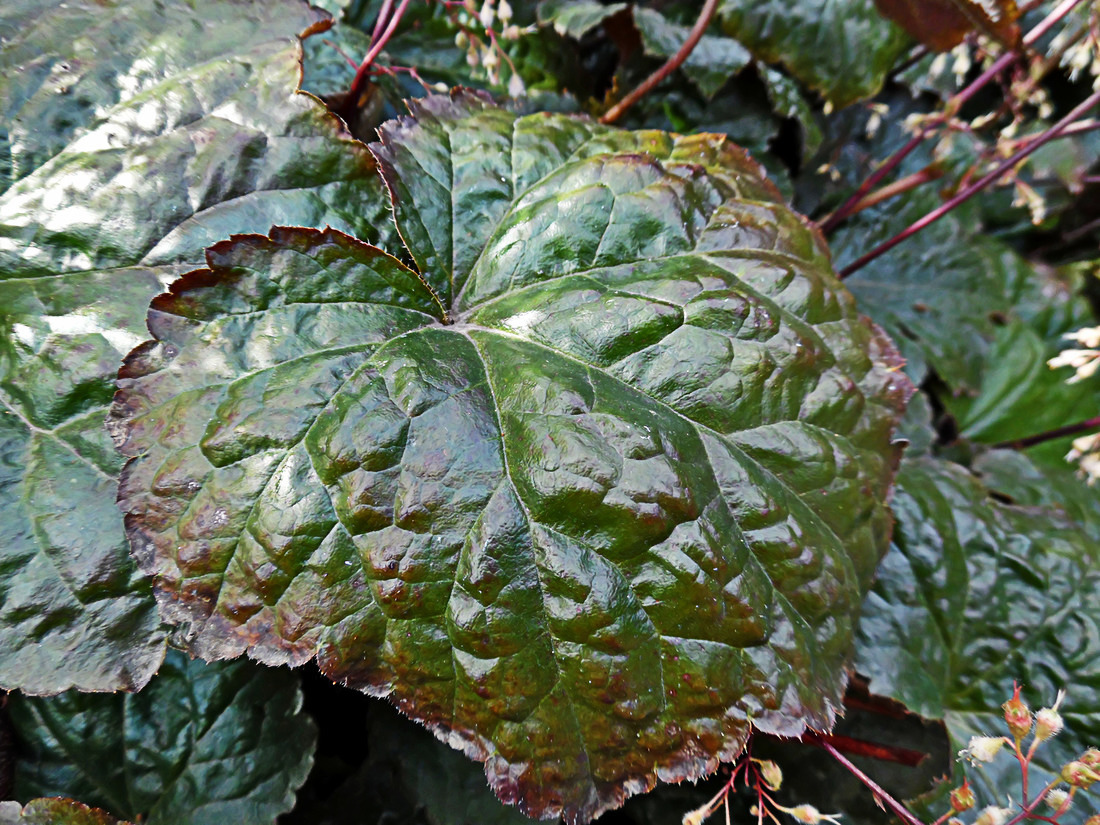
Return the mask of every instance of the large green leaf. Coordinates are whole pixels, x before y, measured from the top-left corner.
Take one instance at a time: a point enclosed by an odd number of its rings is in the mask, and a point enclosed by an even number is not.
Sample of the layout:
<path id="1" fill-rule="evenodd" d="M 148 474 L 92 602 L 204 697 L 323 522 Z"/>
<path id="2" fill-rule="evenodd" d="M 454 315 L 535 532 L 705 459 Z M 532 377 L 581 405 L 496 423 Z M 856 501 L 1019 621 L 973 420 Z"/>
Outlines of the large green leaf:
<path id="1" fill-rule="evenodd" d="M 277 815 L 290 809 L 312 763 L 316 733 L 312 720 L 300 710 L 301 695 L 296 676 L 286 671 L 262 670 L 246 662 L 206 664 L 172 650 L 155 679 L 140 694 L 91 695 L 72 692 L 49 698 L 11 697 L 11 715 L 24 752 L 17 766 L 16 797 L 21 798 L 61 794 L 74 795 L 125 818 L 155 825 L 270 824 Z"/>
<path id="2" fill-rule="evenodd" d="M 890 341 L 861 317 L 831 272 L 819 236 L 785 206 L 746 155 L 717 136 L 619 132 L 584 119 L 543 114 L 519 118 L 470 95 L 417 101 L 411 118 L 385 124 L 375 151 L 393 196 L 396 221 L 417 269 L 336 231 L 273 230 L 270 237 L 239 236 L 210 249 L 207 269 L 189 274 L 153 302 L 148 321 L 155 338 L 132 352 L 121 372 L 111 426 L 130 461 L 119 492 L 135 553 L 155 580 L 163 616 L 187 627 L 192 651 L 211 659 L 247 654 L 266 663 L 317 661 L 330 678 L 383 696 L 479 761 L 498 795 L 534 815 L 587 819 L 656 783 L 704 775 L 739 752 L 750 726 L 790 735 L 832 723 L 859 603 L 887 540 L 891 522 L 885 504 L 897 455 L 890 436 L 909 389 Z"/>
<path id="3" fill-rule="evenodd" d="M 843 106 L 874 94 L 881 88 L 887 74 L 910 41 L 901 30 L 878 13 L 872 0 L 722 0 L 717 13 L 726 33 L 742 42 L 758 57 L 767 62 L 782 63 L 802 82 L 820 92 L 837 106 Z"/>
<path id="4" fill-rule="evenodd" d="M 1067 730 L 1041 747 L 1031 781 L 1036 789 L 1060 766 L 1100 739 L 1100 568 L 1097 544 L 1100 510 L 1095 495 L 1068 510 L 1034 496 L 1021 497 L 1019 505 L 997 501 L 977 479 L 958 465 L 925 458 L 903 461 L 893 506 L 897 519 L 895 546 L 881 565 L 875 586 L 864 607 L 856 665 L 872 679 L 872 690 L 895 697 L 920 714 L 945 719 L 958 748 L 964 747 L 970 735 L 1006 735 L 1001 704 L 1011 696 L 1013 681 L 1026 685 L 1033 705 L 1052 704 L 1059 688 L 1069 692 L 1062 708 Z M 971 782 L 980 782 L 990 804 L 1009 795 L 1019 800 L 1019 766 L 1007 755 L 983 774 L 971 775 Z M 1019 479 L 1039 474 L 1023 456 L 1013 455 L 1005 478 Z M 1029 486 L 1015 481 L 1011 489 L 1021 493 Z M 1059 484 L 1075 483 L 1067 470 Z M 1040 488 L 1048 490 L 1055 479 L 1051 475 Z"/>
<path id="5" fill-rule="evenodd" d="M 104 812 L 67 798 L 44 798 L 30 801 L 26 806 L 10 801 L 0 802 L 0 825 L 130 825 L 117 819 Z"/>
<path id="6" fill-rule="evenodd" d="M 5 4 L 1 25 L 7 34 L 0 52 L 0 97 L 7 92 L 4 122 L 13 131 L 19 180 L 0 196 L 0 512 L 0 686 L 38 693 L 139 688 L 150 678 L 163 654 L 163 641 L 149 585 L 130 562 L 120 515 L 112 504 L 120 462 L 102 428 L 119 361 L 145 334 L 144 307 L 176 274 L 201 262 L 203 247 L 233 231 L 267 230 L 273 222 L 338 226 L 376 241 L 385 230 L 384 205 L 372 158 L 314 98 L 294 92 L 300 71 L 298 33 L 321 25 L 321 14 L 294 0 L 263 5 L 225 0 L 203 3 L 137 1 Z M 61 77 L 70 94 L 57 94 Z"/>

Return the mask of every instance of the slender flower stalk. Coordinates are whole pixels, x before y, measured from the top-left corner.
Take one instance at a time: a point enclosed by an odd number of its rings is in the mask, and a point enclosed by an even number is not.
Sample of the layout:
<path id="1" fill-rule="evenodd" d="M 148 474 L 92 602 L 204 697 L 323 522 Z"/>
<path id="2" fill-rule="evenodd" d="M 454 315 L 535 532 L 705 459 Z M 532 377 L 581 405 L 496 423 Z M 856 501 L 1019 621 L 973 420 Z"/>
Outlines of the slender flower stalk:
<path id="1" fill-rule="evenodd" d="M 619 119 L 626 111 L 655 87 L 686 60 L 699 42 L 717 10 L 718 0 L 706 0 L 698 18 L 690 31 L 687 39 L 680 49 L 657 70 L 601 117 L 600 122 L 608 125 Z"/>
<path id="2" fill-rule="evenodd" d="M 1068 436 L 1100 429 L 1100 416 L 1086 419 L 1086 420 L 1047 431 L 1023 438 L 998 443 L 993 445 L 996 449 L 1025 449 L 1032 446 Z"/>
<path id="3" fill-rule="evenodd" d="M 1079 118 L 1100 103 L 1100 92 L 1094 92 L 1049 129 L 998 165 L 984 177 L 966 187 L 939 207 L 933 210 L 896 235 L 876 247 L 839 272 L 837 277 L 844 279 L 913 235 L 940 219 L 967 200 L 986 188 L 1042 146 L 1054 139 Z"/>
<path id="4" fill-rule="evenodd" d="M 856 205 L 906 158 L 928 138 L 930 134 L 1006 68 L 1021 57 L 1021 52 L 1010 50 L 1002 54 L 977 78 L 947 101 L 944 113 L 928 119 L 914 136 L 865 180 L 849 198 L 820 225 L 823 232 L 827 234 L 853 213 Z M 1052 12 L 1023 38 L 1023 46 L 1028 47 L 1035 43 L 1084 0 L 1063 0 Z"/>
<path id="5" fill-rule="evenodd" d="M 411 0 L 401 0 L 400 4 L 390 17 L 384 31 L 379 35 L 373 38 L 371 47 L 358 69 L 349 90 L 349 99 L 353 101 L 357 100 L 363 89 L 374 61 L 395 32 Z M 382 12 L 386 12 L 386 3 L 383 7 Z M 379 27 L 376 22 L 376 32 Z M 383 14 L 379 13 L 381 19 Z"/>

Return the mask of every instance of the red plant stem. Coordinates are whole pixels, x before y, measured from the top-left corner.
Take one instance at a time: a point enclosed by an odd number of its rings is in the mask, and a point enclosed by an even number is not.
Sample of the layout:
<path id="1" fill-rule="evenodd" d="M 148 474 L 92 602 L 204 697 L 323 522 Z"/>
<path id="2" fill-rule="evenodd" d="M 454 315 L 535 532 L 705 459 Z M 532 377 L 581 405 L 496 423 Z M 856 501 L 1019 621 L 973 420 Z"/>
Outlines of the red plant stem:
<path id="1" fill-rule="evenodd" d="M 917 172 L 899 179 L 870 193 L 849 208 L 846 217 L 850 217 L 868 208 L 926 183 L 943 177 L 946 170 L 934 163 Z M 825 219 L 827 224 L 829 219 Z"/>
<path id="2" fill-rule="evenodd" d="M 393 0 L 384 0 L 383 4 L 378 14 L 371 38 L 372 45 L 378 40 L 382 33 L 386 24 L 389 13 L 392 7 Z"/>
<path id="3" fill-rule="evenodd" d="M 1015 752 L 1021 768 L 1021 781 L 1022 805 L 1027 806 L 1029 802 L 1028 792 L 1029 768 L 1030 759 L 1034 752 L 1034 747 L 1025 758 L 1020 747 L 1020 739 L 1015 739 Z M 1036 738 L 1032 745 L 1036 745 L 1040 742 Z"/>
<path id="4" fill-rule="evenodd" d="M 993 447 L 999 449 L 1023 449 L 1052 440 L 1100 428 L 1100 415 L 1080 422 L 1051 430 L 1024 438 L 997 443 Z"/>
<path id="5" fill-rule="evenodd" d="M 827 744 L 843 752 L 880 761 L 902 764 L 911 767 L 918 765 L 928 756 L 924 752 L 871 742 L 844 736 L 811 732 L 807 732 L 800 740 L 805 744 L 822 747 Z"/>
<path id="6" fill-rule="evenodd" d="M 1071 231 L 1065 233 L 1064 240 L 1071 243 L 1090 234 L 1100 228 L 1100 219 L 1095 219 Z M 1088 183 L 1100 183 L 1100 176 L 1093 179 L 1085 178 L 1083 182 Z"/>
<path id="7" fill-rule="evenodd" d="M 1004 825 L 1015 825 L 1025 819 L 1032 818 L 1036 818 L 1043 819 L 1044 817 L 1033 812 L 1043 801 L 1048 791 L 1049 791 L 1061 782 L 1060 778 L 1049 783 L 1032 803 L 1021 806 L 1022 810 L 1017 814 L 1007 821 Z"/>
<path id="8" fill-rule="evenodd" d="M 854 206 L 860 202 L 869 191 L 888 175 L 928 137 L 930 133 L 947 119 L 947 114 L 929 119 L 913 137 L 864 181 L 850 197 L 819 226 L 827 235 L 843 220 L 850 215 Z M 1005 52 L 996 60 L 976 79 L 949 99 L 945 105 L 946 112 L 955 112 L 989 82 L 1008 66 L 1020 58 L 1020 54 L 1011 50 Z M 1022 42 L 1026 46 L 1033 44 L 1078 5 L 1084 0 L 1064 0 L 1025 37 Z"/>
<path id="9" fill-rule="evenodd" d="M 908 825 L 923 825 L 923 823 L 899 802 L 878 785 L 849 760 L 827 742 L 822 742 L 822 747 L 826 750 L 851 773 L 872 791 L 874 795 L 886 805 Z"/>
<path id="10" fill-rule="evenodd" d="M 676 53 L 663 65 L 601 117 L 599 122 L 609 124 L 617 120 L 630 108 L 683 63 L 690 55 L 702 37 L 717 10 L 718 0 L 706 0 L 698 18 L 692 28 L 686 41 Z"/>
<path id="11" fill-rule="evenodd" d="M 1100 103 L 1100 92 L 1094 92 L 1049 129 L 996 167 L 991 172 L 962 190 L 939 207 L 925 215 L 898 234 L 873 249 L 839 272 L 837 277 L 844 279 L 905 240 L 938 220 L 988 186 L 1044 145 L 1055 138 L 1080 116 Z"/>
<path id="12" fill-rule="evenodd" d="M 372 45 L 356 73 L 349 90 L 349 99 L 354 102 L 358 99 L 367 80 L 372 65 L 377 56 L 382 50 L 395 31 L 402 18 L 410 0 L 402 0 L 397 9 L 393 12 L 383 33 L 377 38 L 372 40 Z"/>

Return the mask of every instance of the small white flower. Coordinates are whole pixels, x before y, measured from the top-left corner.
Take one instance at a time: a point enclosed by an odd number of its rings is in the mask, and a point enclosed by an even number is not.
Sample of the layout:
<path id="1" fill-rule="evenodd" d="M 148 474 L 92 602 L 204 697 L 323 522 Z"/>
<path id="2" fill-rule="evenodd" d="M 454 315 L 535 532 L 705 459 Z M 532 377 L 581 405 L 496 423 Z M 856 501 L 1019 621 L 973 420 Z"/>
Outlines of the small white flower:
<path id="1" fill-rule="evenodd" d="M 1049 359 L 1047 363 L 1050 368 L 1059 368 L 1065 366 L 1073 367 L 1076 371 L 1075 375 L 1069 378 L 1066 383 L 1071 384 L 1079 382 L 1094 375 L 1100 366 L 1100 350 L 1088 349 L 1066 349 L 1053 358 Z"/>
<path id="2" fill-rule="evenodd" d="M 1065 804 L 1070 800 L 1069 792 L 1063 788 L 1053 788 L 1045 795 L 1044 800 L 1045 804 L 1055 811 L 1061 810 L 1064 804 L 1068 810 L 1069 806 Z"/>
<path id="3" fill-rule="evenodd" d="M 963 43 L 951 51 L 955 58 L 952 67 L 952 71 L 958 81 L 962 81 L 969 72 L 973 65 L 969 45 Z"/>
<path id="4" fill-rule="evenodd" d="M 975 821 L 974 825 L 1004 825 L 1007 819 L 1008 815 L 1012 813 L 1011 809 L 1007 808 L 1001 808 L 997 806 L 987 806 L 979 815 Z"/>
<path id="5" fill-rule="evenodd" d="M 497 15 L 503 25 L 507 25 L 513 16 L 513 10 L 507 0 L 500 0 L 497 11 Z"/>
<path id="6" fill-rule="evenodd" d="M 492 4 L 492 0 L 485 0 L 478 14 L 479 21 L 484 28 L 488 29 L 492 27 L 496 16 L 496 12 Z"/>
<path id="7" fill-rule="evenodd" d="M 1084 347 L 1092 348 L 1096 348 L 1100 347 L 1100 327 L 1085 327 L 1063 336 L 1064 339 L 1073 340 Z"/>
<path id="8" fill-rule="evenodd" d="M 508 88 L 508 93 L 511 97 L 516 98 L 526 95 L 526 88 L 522 79 L 518 74 L 513 72 L 509 81 Z"/>
<path id="9" fill-rule="evenodd" d="M 967 748 L 959 752 L 959 757 L 967 759 L 973 763 L 981 762 L 985 763 L 992 762 L 1007 741 L 1004 737 L 995 737 L 975 736 L 970 739 Z"/>
<path id="10" fill-rule="evenodd" d="M 838 818 L 842 814 L 822 814 L 812 805 L 804 804 L 791 808 L 787 808 L 776 804 L 776 808 L 790 815 L 798 821 L 806 825 L 819 825 L 823 820 L 834 824 L 832 825 L 840 825 Z"/>

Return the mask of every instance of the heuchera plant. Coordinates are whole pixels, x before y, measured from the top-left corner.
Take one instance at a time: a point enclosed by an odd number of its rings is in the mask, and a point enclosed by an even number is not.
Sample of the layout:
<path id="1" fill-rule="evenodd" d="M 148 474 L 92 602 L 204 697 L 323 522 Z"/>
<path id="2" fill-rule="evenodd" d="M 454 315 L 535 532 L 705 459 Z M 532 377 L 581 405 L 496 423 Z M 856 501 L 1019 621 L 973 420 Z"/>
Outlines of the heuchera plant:
<path id="1" fill-rule="evenodd" d="M 726 773 L 712 790 L 650 803 L 695 825 L 744 793 L 749 817 L 835 822 L 830 796 L 806 800 L 783 782 L 799 769 L 753 753 L 751 740 L 794 739 L 825 751 L 911 825 L 922 821 L 844 753 L 915 762 L 904 746 L 834 734 L 853 667 L 879 692 L 946 726 L 932 757 L 962 748 L 983 766 L 1014 741 L 1024 800 L 1016 807 L 1004 770 L 924 790 L 936 825 L 988 798 L 981 825 L 1086 811 L 1100 702 L 1100 503 L 1060 457 L 1070 446 L 1087 474 L 1100 418 L 1089 354 L 1057 352 L 1065 336 L 1094 348 L 1079 239 L 1089 234 L 1098 94 L 1091 85 L 1100 20 L 1087 3 L 935 1 L 928 14 L 901 0 L 739 2 L 607 5 L 586 0 L 304 3 L 16 0 L 0 13 L 0 686 L 9 692 L 1 721 L 1 823 L 503 821 L 524 815 L 583 824 L 660 785 Z M 999 706 L 1013 678 L 1069 694 L 1033 718 L 1019 696 Z M 1088 159 L 1074 167 L 1043 154 L 1056 139 Z M 380 697 L 435 735 L 430 739 L 360 695 Z M 982 231 L 1007 226 L 1017 247 Z M 1068 385 L 1046 365 L 1078 368 Z M 997 738 L 990 720 L 1006 720 L 1012 739 Z M 1010 184 L 1017 207 L 990 188 Z"/>

